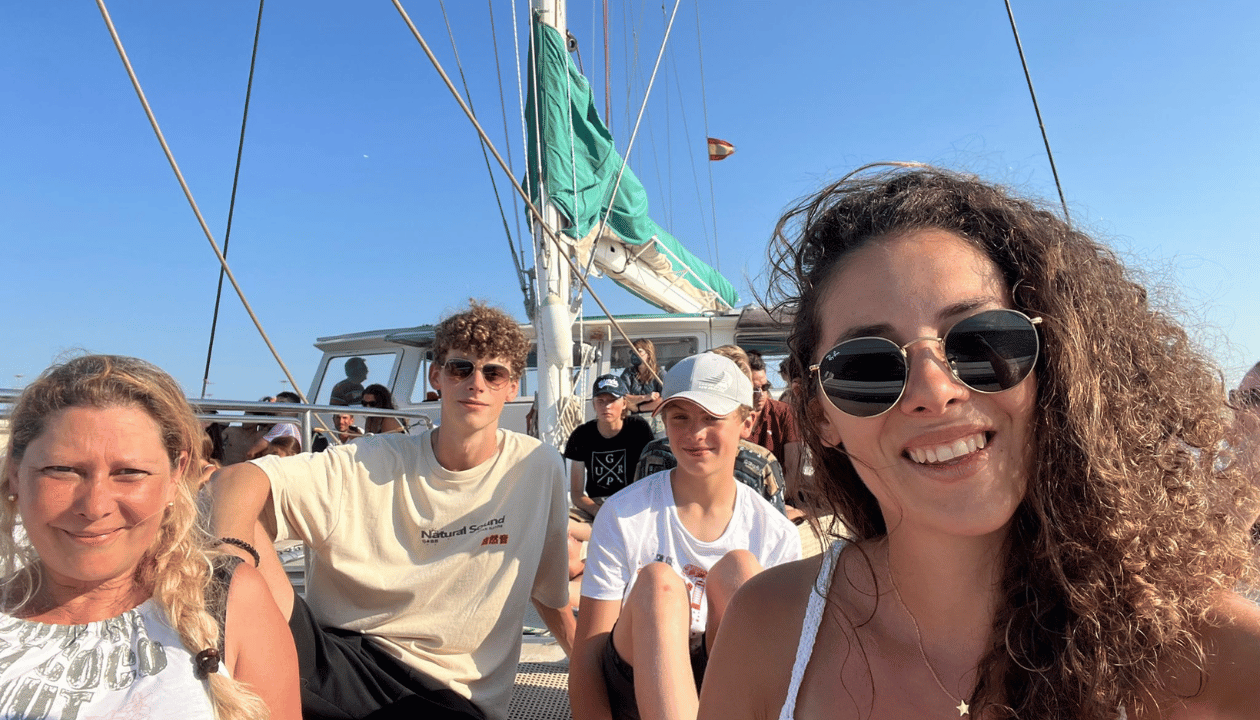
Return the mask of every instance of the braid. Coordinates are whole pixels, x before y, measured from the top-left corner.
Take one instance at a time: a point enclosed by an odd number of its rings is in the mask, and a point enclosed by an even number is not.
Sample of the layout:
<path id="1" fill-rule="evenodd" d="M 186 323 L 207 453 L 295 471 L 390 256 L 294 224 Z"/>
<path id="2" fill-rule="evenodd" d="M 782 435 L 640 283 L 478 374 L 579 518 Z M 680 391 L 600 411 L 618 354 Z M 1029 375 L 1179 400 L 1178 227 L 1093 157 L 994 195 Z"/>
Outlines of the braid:
<path id="1" fill-rule="evenodd" d="M 184 645 L 194 655 L 203 649 L 220 647 L 220 625 L 207 608 L 206 597 L 213 575 L 209 549 L 210 537 L 200 526 L 190 483 L 179 484 L 177 495 L 156 547 L 165 549 L 154 554 L 150 562 L 141 564 L 138 573 L 151 574 L 153 596 L 179 634 Z M 248 686 L 223 674 L 215 672 L 207 674 L 206 682 L 218 720 L 264 720 L 270 716 L 269 708 Z M 142 581 L 150 578 L 137 577 Z"/>

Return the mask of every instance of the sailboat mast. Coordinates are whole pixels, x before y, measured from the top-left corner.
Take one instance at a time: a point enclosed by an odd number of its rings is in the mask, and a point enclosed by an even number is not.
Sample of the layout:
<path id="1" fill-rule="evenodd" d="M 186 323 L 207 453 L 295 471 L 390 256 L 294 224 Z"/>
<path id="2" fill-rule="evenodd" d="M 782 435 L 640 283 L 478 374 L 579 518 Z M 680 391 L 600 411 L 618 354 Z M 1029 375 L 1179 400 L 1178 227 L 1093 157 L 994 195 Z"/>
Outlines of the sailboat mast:
<path id="1" fill-rule="evenodd" d="M 559 229 L 560 215 L 547 196 L 546 182 L 539 182 L 539 191 L 543 218 L 534 222 L 535 277 L 536 287 L 533 323 L 536 330 L 537 370 L 536 414 L 539 437 L 546 443 L 559 447 L 562 443 L 560 418 L 563 405 L 573 394 L 572 363 L 572 314 L 568 307 L 570 288 L 569 269 L 559 247 L 545 236 L 540 223 L 555 231 Z M 535 19 L 556 28 L 564 38 L 567 28 L 565 0 L 531 0 L 531 11 Z M 535 156 L 542 158 L 542 151 Z M 535 93 L 539 86 L 534 83 Z"/>

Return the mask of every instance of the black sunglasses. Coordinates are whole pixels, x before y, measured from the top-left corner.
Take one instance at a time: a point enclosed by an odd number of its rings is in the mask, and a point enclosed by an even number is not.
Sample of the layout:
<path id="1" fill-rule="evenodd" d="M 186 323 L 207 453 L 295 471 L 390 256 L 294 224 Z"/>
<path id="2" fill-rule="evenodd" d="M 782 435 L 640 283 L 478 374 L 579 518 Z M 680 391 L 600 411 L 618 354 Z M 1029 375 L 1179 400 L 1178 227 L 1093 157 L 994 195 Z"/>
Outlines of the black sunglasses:
<path id="1" fill-rule="evenodd" d="M 512 373 L 507 367 L 493 363 L 487 363 L 480 367 L 481 373 L 489 387 L 496 390 L 500 389 L 512 380 Z M 472 361 L 464 359 L 447 359 L 441 367 L 454 379 L 462 381 L 470 377 L 478 368 Z"/>
<path id="2" fill-rule="evenodd" d="M 855 417 L 875 417 L 892 409 L 903 395 L 908 376 L 909 360 L 905 349 L 919 341 L 941 342 L 951 374 L 962 384 L 977 392 L 991 394 L 1011 389 L 1024 380 L 1032 370 L 1039 356 L 1040 339 L 1035 326 L 1041 322 L 1041 318 L 1031 318 L 1015 310 L 1000 309 L 983 312 L 958 321 L 941 338 L 921 337 L 902 345 L 881 337 L 862 337 L 846 340 L 831 348 L 809 372 L 816 374 L 822 392 L 837 409 Z"/>

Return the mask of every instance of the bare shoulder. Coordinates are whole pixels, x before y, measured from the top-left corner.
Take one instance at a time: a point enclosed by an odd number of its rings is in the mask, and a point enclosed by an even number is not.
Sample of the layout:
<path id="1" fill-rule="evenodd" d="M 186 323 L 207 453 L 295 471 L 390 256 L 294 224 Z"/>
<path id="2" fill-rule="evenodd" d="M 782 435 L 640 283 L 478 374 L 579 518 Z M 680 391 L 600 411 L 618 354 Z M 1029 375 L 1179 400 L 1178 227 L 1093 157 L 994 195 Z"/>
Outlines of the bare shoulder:
<path id="1" fill-rule="evenodd" d="M 736 594 L 720 626 L 702 688 L 700 714 L 701 720 L 723 718 L 775 718 L 785 698 L 808 601 L 815 585 L 824 555 L 773 567 L 754 576 Z"/>
<path id="2" fill-rule="evenodd" d="M 762 571 L 748 581 L 735 597 L 733 607 L 741 609 L 752 616 L 765 615 L 767 621 L 792 614 L 793 609 L 797 611 L 797 625 L 799 630 L 799 621 L 803 616 L 805 603 L 818 578 L 825 554 L 783 564 Z"/>
<path id="3" fill-rule="evenodd" d="M 1215 607 L 1211 625 L 1204 630 L 1203 637 L 1207 657 L 1202 680 L 1202 691 L 1188 699 L 1173 717 L 1200 718 L 1260 718 L 1260 683 L 1255 682 L 1260 670 L 1260 606 L 1235 593 L 1229 593 Z"/>

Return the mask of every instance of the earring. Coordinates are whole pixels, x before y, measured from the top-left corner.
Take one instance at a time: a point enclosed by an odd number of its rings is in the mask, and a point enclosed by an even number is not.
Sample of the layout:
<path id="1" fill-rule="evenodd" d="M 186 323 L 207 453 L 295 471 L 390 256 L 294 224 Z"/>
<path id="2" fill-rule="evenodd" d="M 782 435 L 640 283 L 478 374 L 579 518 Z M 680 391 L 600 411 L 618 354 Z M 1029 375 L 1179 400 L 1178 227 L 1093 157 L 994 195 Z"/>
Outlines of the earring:
<path id="1" fill-rule="evenodd" d="M 172 501 L 170 502 L 168 502 L 167 507 L 170 508 L 174 506 L 174 502 Z"/>
<path id="2" fill-rule="evenodd" d="M 13 493 L 11 493 L 7 495 L 7 500 L 10 502 L 15 502 L 17 499 L 17 495 Z"/>

